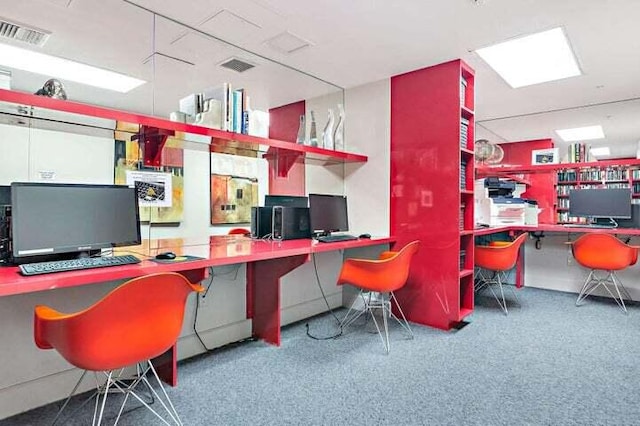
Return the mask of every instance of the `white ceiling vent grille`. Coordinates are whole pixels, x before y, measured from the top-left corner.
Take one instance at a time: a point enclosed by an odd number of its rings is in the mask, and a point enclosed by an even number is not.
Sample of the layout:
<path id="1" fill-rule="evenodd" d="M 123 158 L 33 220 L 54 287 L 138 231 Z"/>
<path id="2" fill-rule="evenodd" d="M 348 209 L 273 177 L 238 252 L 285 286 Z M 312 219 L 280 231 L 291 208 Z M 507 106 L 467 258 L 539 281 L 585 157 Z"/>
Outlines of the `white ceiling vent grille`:
<path id="1" fill-rule="evenodd" d="M 46 42 L 50 36 L 50 32 L 45 31 L 22 25 L 17 23 L 11 22 L 3 18 L 0 18 L 0 38 L 15 40 L 20 41 L 35 46 L 42 47 Z"/>
<path id="2" fill-rule="evenodd" d="M 230 58 L 221 63 L 220 66 L 240 73 L 244 72 L 254 67 L 254 65 L 242 60 L 235 58 Z"/>

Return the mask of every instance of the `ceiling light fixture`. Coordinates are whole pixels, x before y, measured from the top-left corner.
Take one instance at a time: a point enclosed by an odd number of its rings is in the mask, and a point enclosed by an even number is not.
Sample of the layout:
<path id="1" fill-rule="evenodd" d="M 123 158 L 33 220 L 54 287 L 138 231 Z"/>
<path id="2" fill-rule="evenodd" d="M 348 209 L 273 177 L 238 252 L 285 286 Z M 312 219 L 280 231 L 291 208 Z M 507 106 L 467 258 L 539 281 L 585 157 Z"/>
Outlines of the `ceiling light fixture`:
<path id="1" fill-rule="evenodd" d="M 610 151 L 609 147 L 598 147 L 596 148 L 591 148 L 590 151 L 591 154 L 596 157 L 606 156 L 610 156 Z"/>
<path id="2" fill-rule="evenodd" d="M 581 75 L 577 62 L 562 27 L 514 39 L 476 50 L 477 54 L 495 70 L 511 87 L 516 88 Z"/>
<path id="3" fill-rule="evenodd" d="M 0 44 L 0 65 L 52 77 L 125 93 L 145 83 L 145 81 L 122 74 L 61 58 L 3 44 Z"/>
<path id="4" fill-rule="evenodd" d="M 581 141 L 597 139 L 603 139 L 605 136 L 601 125 L 596 125 L 592 126 L 589 126 L 577 128 L 566 129 L 556 130 L 556 132 L 565 142 Z"/>

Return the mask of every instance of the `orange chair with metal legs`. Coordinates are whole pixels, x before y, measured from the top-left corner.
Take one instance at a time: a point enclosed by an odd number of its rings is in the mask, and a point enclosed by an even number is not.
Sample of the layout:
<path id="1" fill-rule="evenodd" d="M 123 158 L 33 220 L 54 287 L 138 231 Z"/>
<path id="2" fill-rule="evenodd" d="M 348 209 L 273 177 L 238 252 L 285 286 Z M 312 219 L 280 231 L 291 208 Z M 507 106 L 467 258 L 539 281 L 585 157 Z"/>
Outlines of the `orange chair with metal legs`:
<path id="1" fill-rule="evenodd" d="M 413 241 L 398 251 L 386 251 L 381 253 L 378 260 L 362 259 L 346 259 L 343 265 L 338 280 L 338 284 L 349 284 L 359 288 L 359 293 L 341 323 L 342 330 L 351 324 L 363 314 L 369 313 L 382 340 L 386 353 L 389 353 L 389 338 L 387 316 L 396 320 L 409 334 L 413 338 L 411 329 L 393 292 L 404 286 L 408 277 L 411 258 L 418 249 L 420 241 Z M 373 312 L 374 309 L 381 309 L 384 332 L 384 336 Z M 402 318 L 402 322 L 392 311 L 392 305 L 395 301 L 395 307 Z M 356 309 L 356 305 L 360 299 L 363 303 L 364 310 Z"/>
<path id="2" fill-rule="evenodd" d="M 125 394 L 115 423 L 118 422 L 128 398 L 132 396 L 149 409 L 166 424 L 170 424 L 134 391 L 141 382 L 166 411 L 172 423 L 178 425 L 182 424 L 150 360 L 164 353 L 176 343 L 182 327 L 186 298 L 192 292 L 203 292 L 203 286 L 191 284 L 183 275 L 175 273 L 160 273 L 132 279 L 119 286 L 93 305 L 79 312 L 67 314 L 59 312 L 47 306 L 37 305 L 34 311 L 34 337 L 37 347 L 43 349 L 54 349 L 73 366 L 85 370 L 53 421 L 54 425 L 89 370 L 95 374 L 97 391 L 89 398 L 95 397 L 93 424 L 100 425 L 103 419 L 107 395 L 116 392 Z M 150 372 L 156 380 L 163 395 L 164 400 L 146 378 Z M 135 365 L 136 373 L 133 377 L 124 377 L 124 368 Z M 105 383 L 100 385 L 99 372 L 103 372 Z"/>
<path id="3" fill-rule="evenodd" d="M 603 287 L 626 314 L 627 311 L 623 296 L 631 300 L 630 296 L 615 272 L 634 265 L 637 261 L 639 247 L 626 244 L 614 236 L 606 233 L 586 233 L 571 243 L 573 256 L 580 265 L 591 270 L 582 287 L 576 302 L 576 306 L 580 305 L 589 295 L 599 287 Z M 598 276 L 598 271 L 605 271 L 606 277 Z M 614 293 L 608 286 L 613 285 Z"/>
<path id="4" fill-rule="evenodd" d="M 474 258 L 475 266 L 478 268 L 476 276 L 477 280 L 475 290 L 476 292 L 488 287 L 501 308 L 507 316 L 508 310 L 504 294 L 503 281 L 506 272 L 512 269 L 516 264 L 520 247 L 527 237 L 528 233 L 523 233 L 511 242 L 503 242 L 486 246 L 476 245 L 474 249 Z M 492 288 L 491 284 L 496 284 L 500 292 L 500 297 Z M 517 301 L 517 296 L 511 287 L 514 295 Z"/>

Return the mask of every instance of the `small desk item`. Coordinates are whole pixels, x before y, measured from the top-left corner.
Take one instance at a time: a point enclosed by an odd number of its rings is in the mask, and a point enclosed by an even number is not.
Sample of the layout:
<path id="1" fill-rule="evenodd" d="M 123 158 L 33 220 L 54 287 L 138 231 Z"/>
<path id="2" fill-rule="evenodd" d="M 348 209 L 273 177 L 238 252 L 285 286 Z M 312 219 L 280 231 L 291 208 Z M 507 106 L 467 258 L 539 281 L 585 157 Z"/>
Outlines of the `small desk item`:
<path id="1" fill-rule="evenodd" d="M 22 275 L 35 275 L 94 268 L 117 266 L 140 263 L 139 259 L 133 255 L 120 255 L 122 256 L 101 257 L 85 258 L 65 260 L 32 263 L 19 265 L 19 268 Z"/>
<path id="2" fill-rule="evenodd" d="M 370 239 L 371 237 L 371 235 L 367 233 L 363 233 L 365 234 L 361 234 L 357 237 L 360 239 Z"/>
<path id="3" fill-rule="evenodd" d="M 337 242 L 355 240 L 359 239 L 358 238 L 352 235 L 344 234 L 337 234 L 335 235 L 330 235 L 317 237 L 317 240 L 324 243 Z"/>
<path id="4" fill-rule="evenodd" d="M 172 252 L 169 251 L 167 252 L 158 253 L 155 257 L 155 259 L 162 260 L 172 260 L 176 258 L 176 254 Z"/>

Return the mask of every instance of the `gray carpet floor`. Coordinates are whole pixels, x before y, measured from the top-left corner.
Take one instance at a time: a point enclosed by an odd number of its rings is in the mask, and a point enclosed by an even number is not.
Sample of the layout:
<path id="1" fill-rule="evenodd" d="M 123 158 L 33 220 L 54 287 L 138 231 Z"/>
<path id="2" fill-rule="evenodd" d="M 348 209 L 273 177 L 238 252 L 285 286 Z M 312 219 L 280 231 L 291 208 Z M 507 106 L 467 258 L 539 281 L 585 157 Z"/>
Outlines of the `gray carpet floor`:
<path id="1" fill-rule="evenodd" d="M 509 316 L 504 315 L 489 292 L 477 297 L 476 308 L 469 325 L 453 333 L 414 325 L 415 340 L 408 340 L 398 324 L 391 329 L 391 353 L 385 356 L 380 337 L 367 331 L 366 327 L 348 329 L 344 336 L 331 340 L 314 340 L 306 336 L 305 322 L 282 329 L 282 345 L 279 349 L 260 342 L 248 342 L 219 350 L 179 363 L 179 386 L 168 390 L 185 425 L 524 425 L 607 425 L 640 424 L 640 305 L 632 303 L 626 316 L 611 300 L 591 298 L 581 307 L 574 307 L 576 295 L 528 288 L 517 292 L 521 303 L 509 302 Z M 48 425 L 58 407 L 52 404 L 0 422 L 0 426 Z M 336 331 L 335 319 L 329 314 L 306 320 L 313 335 L 330 335 Z M 146 409 L 135 409 L 124 415 L 119 424 L 140 426 L 159 424 Z M 83 421 L 65 421 L 64 425 L 91 424 L 89 409 L 83 412 Z"/>

